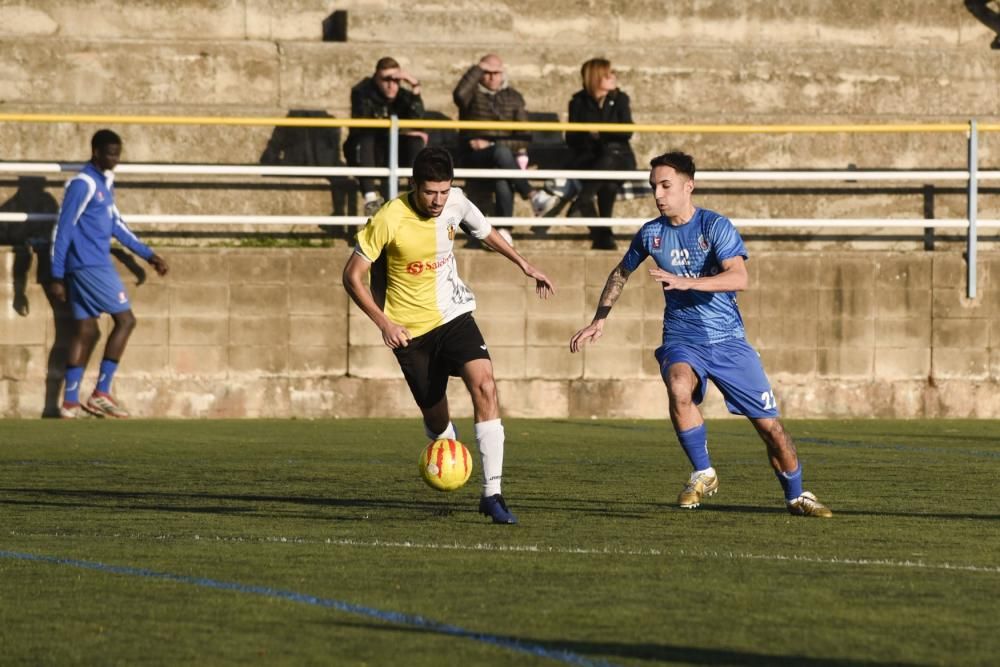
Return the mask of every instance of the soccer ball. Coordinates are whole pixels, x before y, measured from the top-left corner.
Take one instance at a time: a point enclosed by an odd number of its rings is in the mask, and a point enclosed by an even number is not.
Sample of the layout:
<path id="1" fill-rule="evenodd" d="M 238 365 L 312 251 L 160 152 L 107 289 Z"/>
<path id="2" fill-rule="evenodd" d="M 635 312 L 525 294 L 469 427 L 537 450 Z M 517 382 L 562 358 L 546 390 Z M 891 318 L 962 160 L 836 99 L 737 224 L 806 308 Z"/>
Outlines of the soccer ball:
<path id="1" fill-rule="evenodd" d="M 435 489 L 442 491 L 453 491 L 463 486 L 468 480 L 471 474 L 473 466 L 470 454 L 466 447 L 459 441 L 450 439 L 440 439 L 432 442 L 422 449 L 419 459 L 419 467 L 421 475 L 425 482 Z"/>

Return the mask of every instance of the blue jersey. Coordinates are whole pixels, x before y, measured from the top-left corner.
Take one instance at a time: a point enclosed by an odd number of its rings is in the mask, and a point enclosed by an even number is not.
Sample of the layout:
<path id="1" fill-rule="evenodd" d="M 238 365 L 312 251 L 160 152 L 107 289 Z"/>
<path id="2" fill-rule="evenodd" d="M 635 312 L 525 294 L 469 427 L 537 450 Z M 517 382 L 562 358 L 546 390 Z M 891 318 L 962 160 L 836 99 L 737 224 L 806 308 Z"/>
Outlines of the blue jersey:
<path id="1" fill-rule="evenodd" d="M 660 268 L 677 275 L 694 278 L 715 275 L 722 272 L 722 261 L 738 256 L 747 257 L 747 252 L 739 233 L 728 218 L 712 211 L 697 208 L 693 217 L 683 225 L 673 227 L 664 215 L 644 224 L 634 238 L 622 261 L 623 267 L 632 273 L 650 255 Z M 713 292 L 664 290 L 665 301 L 663 343 L 687 343 L 704 344 L 745 337 L 744 325 L 739 311 L 735 292 Z"/>
<path id="2" fill-rule="evenodd" d="M 65 195 L 53 233 L 51 249 L 51 272 L 54 279 L 63 279 L 66 273 L 72 273 L 82 268 L 111 265 L 110 248 L 112 236 L 134 253 L 147 260 L 152 257 L 153 251 L 139 240 L 123 221 L 114 201 L 113 172 L 102 173 L 92 163 L 88 163 L 78 174 L 67 183 Z"/>

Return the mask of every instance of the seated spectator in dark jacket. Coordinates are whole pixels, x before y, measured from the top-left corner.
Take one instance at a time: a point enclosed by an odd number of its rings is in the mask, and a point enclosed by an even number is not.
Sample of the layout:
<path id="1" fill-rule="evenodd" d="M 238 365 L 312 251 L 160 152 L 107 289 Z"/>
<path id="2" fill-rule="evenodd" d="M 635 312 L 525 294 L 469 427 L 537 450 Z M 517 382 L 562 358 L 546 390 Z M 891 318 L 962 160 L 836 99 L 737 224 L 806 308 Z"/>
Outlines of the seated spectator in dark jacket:
<path id="1" fill-rule="evenodd" d="M 392 114 L 401 119 L 418 119 L 423 117 L 424 111 L 419 80 L 401 68 L 398 62 L 390 57 L 383 57 L 376 63 L 375 74 L 360 81 L 351 90 L 351 118 L 369 118 L 388 119 Z M 384 128 L 360 128 L 352 127 L 344 147 L 346 161 L 350 166 L 383 167 L 388 165 L 389 132 Z M 399 167 L 410 167 L 416 154 L 426 145 L 427 135 L 421 131 L 399 133 Z M 358 183 L 365 200 L 364 213 L 370 217 L 381 206 L 387 193 L 386 182 L 382 183 L 381 191 L 377 190 L 374 177 L 358 177 Z M 408 84 L 409 89 L 402 87 L 402 83 Z"/>
<path id="2" fill-rule="evenodd" d="M 568 121 L 592 123 L 632 123 L 629 97 L 618 88 L 616 75 L 607 59 L 595 58 L 584 63 L 581 69 L 583 88 L 574 95 L 569 104 Z M 607 171 L 636 170 L 636 160 L 629 144 L 632 132 L 566 132 L 566 141 L 573 155 L 567 168 Z M 582 180 L 582 189 L 568 212 L 568 216 L 611 218 L 620 185 L 618 181 Z M 616 244 L 610 227 L 590 227 L 590 233 L 594 249 L 614 249 Z M 594 205 L 595 195 L 597 200 L 596 211 Z"/>
<path id="3" fill-rule="evenodd" d="M 496 54 L 487 54 L 465 72 L 453 92 L 453 99 L 459 110 L 459 120 L 498 121 L 528 121 L 524 97 L 509 85 L 502 60 Z M 463 130 L 460 135 L 461 152 L 458 158 L 460 165 L 467 168 L 482 168 L 516 169 L 527 167 L 527 150 L 531 134 L 504 130 Z M 494 215 L 501 217 L 512 217 L 514 205 L 513 194 L 515 189 L 523 199 L 531 200 L 534 215 L 542 215 L 558 203 L 558 199 L 542 191 L 533 190 L 527 179 L 499 179 L 494 181 L 495 205 Z"/>

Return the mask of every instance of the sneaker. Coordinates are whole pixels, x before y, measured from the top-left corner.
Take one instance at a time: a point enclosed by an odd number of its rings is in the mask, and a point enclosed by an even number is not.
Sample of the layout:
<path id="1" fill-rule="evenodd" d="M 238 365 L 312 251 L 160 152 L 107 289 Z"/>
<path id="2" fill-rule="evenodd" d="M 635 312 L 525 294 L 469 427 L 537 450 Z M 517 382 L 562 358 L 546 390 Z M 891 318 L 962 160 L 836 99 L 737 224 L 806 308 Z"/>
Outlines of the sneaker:
<path id="1" fill-rule="evenodd" d="M 543 191 L 537 191 L 531 198 L 531 206 L 535 217 L 542 217 L 554 209 L 560 203 L 560 198 Z"/>
<path id="2" fill-rule="evenodd" d="M 495 524 L 515 524 L 518 522 L 517 517 L 509 511 L 501 494 L 496 494 L 491 496 L 485 496 L 481 498 L 479 506 L 479 512 L 484 515 L 490 517 Z"/>
<path id="3" fill-rule="evenodd" d="M 81 405 L 78 403 L 71 403 L 63 402 L 60 407 L 59 413 L 60 419 L 75 419 L 81 417 Z"/>
<path id="4" fill-rule="evenodd" d="M 510 230 L 506 228 L 497 228 L 498 233 L 512 248 L 514 244 L 514 241 Z"/>
<path id="5" fill-rule="evenodd" d="M 566 200 L 574 198 L 580 190 L 582 186 L 581 181 L 574 179 L 551 179 L 544 182 L 544 189 L 547 193 Z"/>
<path id="6" fill-rule="evenodd" d="M 718 475 L 706 472 L 695 472 L 692 473 L 691 477 L 678 497 L 678 503 L 681 508 L 690 509 L 698 507 L 701 503 L 703 497 L 709 497 L 713 495 L 717 492 L 719 485 Z"/>
<path id="7" fill-rule="evenodd" d="M 818 501 L 815 495 L 805 490 L 797 499 L 787 503 L 788 510 L 792 515 L 828 518 L 833 516 L 832 511 L 824 505 Z"/>
<path id="8" fill-rule="evenodd" d="M 384 204 L 384 200 L 380 195 L 373 200 L 367 201 L 364 205 L 363 212 L 365 217 L 371 218 Z"/>
<path id="9" fill-rule="evenodd" d="M 129 417 L 129 413 L 119 405 L 117 401 L 109 394 L 95 390 L 94 392 L 83 406 L 86 411 L 95 416 L 124 419 Z"/>

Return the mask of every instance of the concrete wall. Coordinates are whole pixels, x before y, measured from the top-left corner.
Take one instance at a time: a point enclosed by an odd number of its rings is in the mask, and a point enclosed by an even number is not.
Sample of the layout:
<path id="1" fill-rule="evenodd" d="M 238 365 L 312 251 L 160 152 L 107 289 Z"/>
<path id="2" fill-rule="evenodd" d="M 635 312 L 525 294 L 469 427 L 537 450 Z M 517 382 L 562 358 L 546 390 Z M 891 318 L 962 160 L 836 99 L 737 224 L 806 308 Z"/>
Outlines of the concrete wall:
<path id="1" fill-rule="evenodd" d="M 391 354 L 382 344 L 376 328 L 347 300 L 339 279 L 347 248 L 246 250 L 248 249 L 165 249 L 173 271 L 162 280 L 150 272 L 141 278 L 121 264 L 139 323 L 117 377 L 115 390 L 137 415 L 153 417 L 258 417 L 400 416 L 417 414 Z M 740 299 L 750 338 L 760 352 L 785 414 L 790 417 L 1000 417 L 1000 253 L 985 253 L 980 266 L 980 299 L 965 299 L 965 262 L 954 252 L 835 251 L 817 252 L 761 250 L 751 245 L 751 287 Z M 557 283 L 558 295 L 546 303 L 535 299 L 532 286 L 502 258 L 480 251 L 461 249 L 459 268 L 478 296 L 477 318 L 491 347 L 505 415 L 539 417 L 664 417 L 665 395 L 652 354 L 660 339 L 663 300 L 656 286 L 637 271 L 617 305 L 601 342 L 577 355 L 568 353 L 569 336 L 590 319 L 605 278 L 617 259 L 613 253 L 542 250 L 528 253 Z M 58 400 L 69 322 L 63 308 L 53 310 L 37 280 L 37 259 L 6 249 L 0 253 L 5 278 L 0 287 L 0 416 L 40 416 Z M 471 412 L 463 387 L 456 379 L 449 394 L 458 414 Z M 710 416 L 726 414 L 714 391 L 705 407 Z M 93 358 L 83 389 L 90 391 L 100 354 Z"/>
<path id="2" fill-rule="evenodd" d="M 1000 120 L 1000 51 L 988 48 L 995 34 L 960 2 L 858 0 L 849 4 L 817 0 L 558 2 L 503 0 L 400 4 L 386 0 L 167 0 L 157 3 L 110 0 L 0 0 L 0 112 L 276 117 L 295 109 L 321 109 L 341 118 L 349 115 L 348 89 L 383 55 L 393 55 L 423 80 L 426 106 L 454 117 L 450 93 L 463 70 L 486 51 L 497 51 L 532 110 L 564 113 L 582 61 L 598 55 L 610 58 L 633 101 L 635 121 L 654 123 L 859 123 Z M 758 346 L 789 416 L 1000 416 L 997 385 L 1000 374 L 1000 268 L 995 233 L 982 234 L 979 300 L 965 301 L 961 234 L 945 233 L 924 244 L 920 230 L 874 230 L 863 237 L 834 230 L 752 230 L 752 289 L 741 298 L 751 338 Z M 170 257 L 174 270 L 164 281 L 151 274 L 141 283 L 123 267 L 141 321 L 116 384 L 136 414 L 151 416 L 303 416 L 413 414 L 410 396 L 372 328 L 349 306 L 338 281 L 347 243 L 319 249 L 197 248 L 205 239 L 164 227 L 140 230 Z M 660 305 L 655 287 L 633 278 L 601 345 L 574 357 L 565 352 L 568 336 L 588 319 L 614 254 L 586 252 L 586 241 L 556 227 L 546 240 L 519 234 L 518 245 L 554 274 L 561 290 L 557 300 L 539 305 L 498 257 L 463 251 L 463 271 L 481 298 L 480 320 L 492 346 L 507 414 L 534 416 L 662 416 L 665 396 L 649 351 L 658 341 Z M 961 168 L 966 162 L 964 134 L 678 135 L 639 135 L 633 142 L 640 162 L 670 147 L 695 154 L 700 169 Z M 63 311 L 54 312 L 36 281 L 37 260 L 24 242 L 46 236 L 44 225 L 0 226 L 3 314 L 0 318 L 0 415 L 36 416 L 56 404 L 68 323 Z M 964 217 L 966 203 L 961 183 L 725 185 L 703 183 L 698 196 L 732 217 Z M 325 180 L 153 178 L 120 176 L 118 200 L 125 213 L 328 214 L 332 207 Z M 121 125 L 127 162 L 257 164 L 272 127 Z M 84 161 L 95 124 L 0 122 L 0 160 Z M 60 201 L 63 178 L 23 179 L 0 177 L 0 210 L 51 212 Z M 322 43 L 321 22 L 335 9 L 348 11 L 348 42 Z M 1000 189 L 989 181 L 980 187 L 980 218 L 1000 218 Z M 980 168 L 1000 166 L 1000 132 L 981 136 Z M 619 203 L 619 216 L 654 216 L 648 199 Z M 452 402 L 467 413 L 468 402 L 459 389 Z M 714 394 L 706 409 L 718 415 L 724 410 Z"/>

